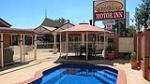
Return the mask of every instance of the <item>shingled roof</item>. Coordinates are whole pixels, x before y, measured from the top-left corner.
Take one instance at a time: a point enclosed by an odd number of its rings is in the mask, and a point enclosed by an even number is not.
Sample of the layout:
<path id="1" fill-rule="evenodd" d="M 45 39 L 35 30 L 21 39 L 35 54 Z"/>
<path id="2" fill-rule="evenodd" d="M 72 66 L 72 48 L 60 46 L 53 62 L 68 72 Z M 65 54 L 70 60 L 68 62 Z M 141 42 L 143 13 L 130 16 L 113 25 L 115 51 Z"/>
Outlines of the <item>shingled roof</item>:
<path id="1" fill-rule="evenodd" d="M 58 28 L 62 26 L 63 24 L 60 22 L 47 18 L 45 18 L 41 25 L 45 26 Z"/>

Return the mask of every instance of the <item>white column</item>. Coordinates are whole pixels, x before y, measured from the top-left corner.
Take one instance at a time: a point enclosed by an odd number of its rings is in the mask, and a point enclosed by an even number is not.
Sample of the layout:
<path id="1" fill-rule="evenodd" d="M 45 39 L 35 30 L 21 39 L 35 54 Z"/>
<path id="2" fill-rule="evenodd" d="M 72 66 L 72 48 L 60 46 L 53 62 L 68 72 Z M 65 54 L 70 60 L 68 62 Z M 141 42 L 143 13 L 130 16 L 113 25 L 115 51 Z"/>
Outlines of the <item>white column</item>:
<path id="1" fill-rule="evenodd" d="M 20 60 L 22 64 L 23 62 L 23 36 L 24 35 L 20 34 L 19 42 L 20 46 Z"/>
<path id="2" fill-rule="evenodd" d="M 83 33 L 81 34 L 82 38 L 82 45 L 86 44 L 85 43 L 85 34 Z"/>
<path id="3" fill-rule="evenodd" d="M 66 54 L 66 59 L 68 59 L 68 32 L 66 32 L 66 50 L 67 56 Z"/>
<path id="4" fill-rule="evenodd" d="M 88 32 L 86 32 L 86 61 L 88 61 Z"/>
<path id="5" fill-rule="evenodd" d="M 107 30 L 104 30 L 104 60 L 106 56 L 105 57 L 106 45 L 106 35 L 105 31 Z"/>
<path id="6" fill-rule="evenodd" d="M 22 45 L 23 43 L 22 48 L 23 49 L 22 52 L 23 57 L 22 58 L 22 62 L 25 63 L 25 52 L 26 54 L 25 47 L 25 34 L 23 34 L 22 39 L 23 37 L 22 42 L 23 42 Z"/>
<path id="7" fill-rule="evenodd" d="M 61 46 L 62 48 L 61 39 L 61 31 L 60 34 L 60 58 L 61 56 Z"/>
<path id="8" fill-rule="evenodd" d="M 3 33 L 1 33 L 1 40 L 0 38 L 1 44 L 1 67 L 4 67 L 4 63 L 3 54 L 4 45 L 3 47 Z"/>
<path id="9" fill-rule="evenodd" d="M 53 33 L 54 39 L 54 49 L 58 48 L 57 47 L 57 34 L 55 33 Z"/>
<path id="10" fill-rule="evenodd" d="M 37 58 L 37 35 L 35 35 L 34 38 L 34 60 L 38 59 Z"/>

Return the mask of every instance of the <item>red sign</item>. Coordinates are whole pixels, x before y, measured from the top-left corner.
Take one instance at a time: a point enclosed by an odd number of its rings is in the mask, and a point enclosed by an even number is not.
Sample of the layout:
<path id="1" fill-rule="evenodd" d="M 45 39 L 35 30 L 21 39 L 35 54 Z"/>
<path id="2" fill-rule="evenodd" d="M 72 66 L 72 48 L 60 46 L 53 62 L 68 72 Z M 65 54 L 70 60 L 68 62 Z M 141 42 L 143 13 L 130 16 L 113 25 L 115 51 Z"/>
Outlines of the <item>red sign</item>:
<path id="1" fill-rule="evenodd" d="M 124 11 L 114 11 L 116 12 L 112 11 L 114 12 L 101 12 L 95 13 L 95 19 L 98 20 L 111 19 L 117 19 L 124 18 Z"/>

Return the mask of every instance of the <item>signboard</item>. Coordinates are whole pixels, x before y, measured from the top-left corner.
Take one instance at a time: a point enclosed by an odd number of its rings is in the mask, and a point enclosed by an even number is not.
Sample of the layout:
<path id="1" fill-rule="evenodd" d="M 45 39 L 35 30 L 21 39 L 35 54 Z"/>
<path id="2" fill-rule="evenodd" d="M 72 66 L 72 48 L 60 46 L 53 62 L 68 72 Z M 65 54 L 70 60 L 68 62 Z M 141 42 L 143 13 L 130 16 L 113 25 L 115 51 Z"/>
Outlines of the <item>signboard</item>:
<path id="1" fill-rule="evenodd" d="M 112 30 L 112 24 L 106 24 L 105 27 L 106 25 L 106 30 Z"/>
<path id="2" fill-rule="evenodd" d="M 95 6 L 93 8 L 94 12 L 93 10 L 94 14 L 94 20 L 100 20 L 113 19 L 117 19 L 124 18 L 124 13 L 125 15 L 124 11 L 125 7 L 124 6 L 124 0 L 100 0 L 98 1 L 94 1 L 93 5 Z"/>
<path id="3" fill-rule="evenodd" d="M 105 25 L 110 24 L 115 25 L 115 20 L 104 20 L 103 23 Z"/>
<path id="4" fill-rule="evenodd" d="M 104 20 L 103 22 L 104 26 L 105 24 L 106 30 L 112 30 L 112 25 L 115 25 L 115 20 Z"/>

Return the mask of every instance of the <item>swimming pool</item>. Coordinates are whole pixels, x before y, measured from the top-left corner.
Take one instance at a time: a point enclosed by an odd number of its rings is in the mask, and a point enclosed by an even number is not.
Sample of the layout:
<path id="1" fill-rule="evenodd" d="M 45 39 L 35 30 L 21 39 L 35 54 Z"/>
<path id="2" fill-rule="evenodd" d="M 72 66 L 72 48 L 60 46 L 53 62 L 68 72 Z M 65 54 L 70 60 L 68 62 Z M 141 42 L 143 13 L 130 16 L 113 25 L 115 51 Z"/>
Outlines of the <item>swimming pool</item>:
<path id="1" fill-rule="evenodd" d="M 118 74 L 118 70 L 105 66 L 99 66 L 89 65 L 73 64 L 64 64 L 57 66 L 53 68 L 47 70 L 43 72 L 41 77 L 29 83 L 32 84 L 117 84 Z"/>

